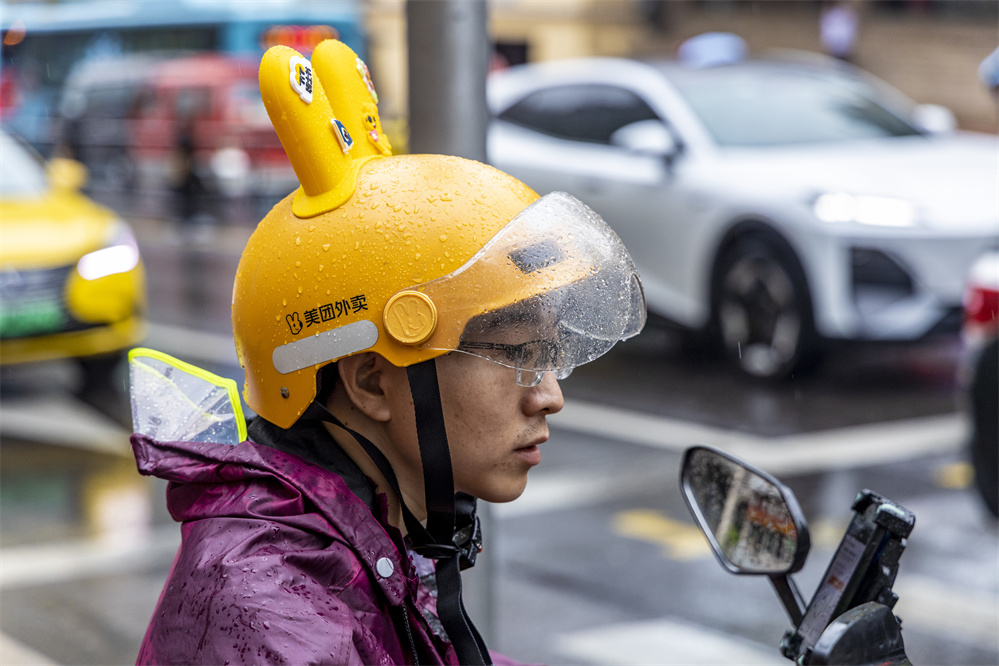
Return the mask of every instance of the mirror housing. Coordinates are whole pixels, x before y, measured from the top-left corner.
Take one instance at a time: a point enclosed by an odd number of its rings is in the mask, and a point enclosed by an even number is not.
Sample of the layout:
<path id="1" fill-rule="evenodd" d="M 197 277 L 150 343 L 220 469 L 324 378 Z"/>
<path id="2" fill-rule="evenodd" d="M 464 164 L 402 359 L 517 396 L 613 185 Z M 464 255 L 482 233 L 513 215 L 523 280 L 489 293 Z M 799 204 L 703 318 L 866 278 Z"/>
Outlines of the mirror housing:
<path id="1" fill-rule="evenodd" d="M 680 145 L 664 123 L 656 118 L 634 122 L 626 125 L 613 132 L 610 137 L 610 144 L 634 153 L 659 157 L 670 160 L 680 152 Z"/>
<path id="2" fill-rule="evenodd" d="M 735 574 L 783 576 L 800 570 L 806 559 L 810 544 L 806 521 L 792 491 L 771 476 L 721 451 L 699 446 L 685 451 L 681 472 L 681 487 L 687 505 L 723 567 Z"/>
<path id="3" fill-rule="evenodd" d="M 949 134 L 957 129 L 956 117 L 950 109 L 944 106 L 935 104 L 920 104 L 913 110 L 911 119 L 917 128 L 929 134 Z"/>
<path id="4" fill-rule="evenodd" d="M 64 191 L 78 191 L 85 185 L 88 179 L 88 170 L 81 162 L 67 158 L 57 157 L 49 160 L 46 165 L 46 173 L 53 188 Z"/>

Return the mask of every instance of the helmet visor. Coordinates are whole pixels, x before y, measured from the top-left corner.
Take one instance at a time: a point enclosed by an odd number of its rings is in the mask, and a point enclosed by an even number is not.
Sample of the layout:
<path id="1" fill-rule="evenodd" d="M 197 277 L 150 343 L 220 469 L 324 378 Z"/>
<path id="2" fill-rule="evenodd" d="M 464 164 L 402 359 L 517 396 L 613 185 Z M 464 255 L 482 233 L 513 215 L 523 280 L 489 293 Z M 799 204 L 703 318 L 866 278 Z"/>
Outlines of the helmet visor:
<path id="1" fill-rule="evenodd" d="M 600 357 L 618 342 L 638 334 L 646 321 L 646 308 L 640 280 L 631 257 L 614 231 L 595 212 L 569 194 L 555 192 L 542 197 L 515 217 L 462 267 L 447 276 L 413 288 L 430 297 L 438 308 L 441 321 L 433 335 L 421 347 L 472 354 L 526 373 L 535 373 L 538 382 L 542 372 L 553 371 L 561 379 L 578 366 Z"/>

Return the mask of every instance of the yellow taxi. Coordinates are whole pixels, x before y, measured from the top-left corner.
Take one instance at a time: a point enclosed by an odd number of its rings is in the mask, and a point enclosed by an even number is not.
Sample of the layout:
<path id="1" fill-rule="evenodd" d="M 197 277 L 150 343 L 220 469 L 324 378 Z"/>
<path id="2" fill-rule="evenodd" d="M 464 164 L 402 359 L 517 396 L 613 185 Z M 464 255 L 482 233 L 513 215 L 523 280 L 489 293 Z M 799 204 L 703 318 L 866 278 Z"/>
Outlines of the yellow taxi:
<path id="1" fill-rule="evenodd" d="M 86 169 L 77 162 L 57 158 L 45 163 L 16 137 L 0 129 L 0 365 L 66 358 L 80 358 L 86 374 L 89 365 L 105 367 L 110 355 L 135 345 L 144 335 L 146 304 L 144 271 L 136 241 L 130 227 L 112 211 L 92 201 L 78 191 L 86 180 Z"/>

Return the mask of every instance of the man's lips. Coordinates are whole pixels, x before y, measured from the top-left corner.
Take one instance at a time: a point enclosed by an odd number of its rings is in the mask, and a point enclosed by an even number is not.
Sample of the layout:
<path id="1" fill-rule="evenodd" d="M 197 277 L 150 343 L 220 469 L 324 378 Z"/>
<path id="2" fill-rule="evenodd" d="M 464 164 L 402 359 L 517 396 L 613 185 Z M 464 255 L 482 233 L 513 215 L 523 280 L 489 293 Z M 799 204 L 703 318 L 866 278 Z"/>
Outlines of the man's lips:
<path id="1" fill-rule="evenodd" d="M 539 446 L 548 440 L 548 436 L 547 432 L 543 436 L 536 439 L 529 445 L 517 448 L 514 452 L 520 459 L 532 466 L 540 464 L 541 460 L 541 454 Z"/>

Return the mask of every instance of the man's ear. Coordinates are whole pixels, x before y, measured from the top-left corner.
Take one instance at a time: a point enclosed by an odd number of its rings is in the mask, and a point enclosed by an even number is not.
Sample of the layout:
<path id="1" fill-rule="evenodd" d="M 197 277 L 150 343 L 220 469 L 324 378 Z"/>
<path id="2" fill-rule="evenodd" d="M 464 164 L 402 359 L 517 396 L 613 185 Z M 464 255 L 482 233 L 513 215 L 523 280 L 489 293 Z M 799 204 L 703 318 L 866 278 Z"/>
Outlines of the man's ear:
<path id="1" fill-rule="evenodd" d="M 392 416 L 392 393 L 401 370 L 403 379 L 406 377 L 404 369 L 396 368 L 378 353 L 366 352 L 338 360 L 338 369 L 344 392 L 354 407 L 373 420 L 383 422 L 388 421 Z"/>

